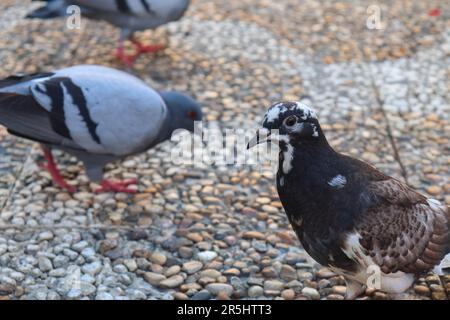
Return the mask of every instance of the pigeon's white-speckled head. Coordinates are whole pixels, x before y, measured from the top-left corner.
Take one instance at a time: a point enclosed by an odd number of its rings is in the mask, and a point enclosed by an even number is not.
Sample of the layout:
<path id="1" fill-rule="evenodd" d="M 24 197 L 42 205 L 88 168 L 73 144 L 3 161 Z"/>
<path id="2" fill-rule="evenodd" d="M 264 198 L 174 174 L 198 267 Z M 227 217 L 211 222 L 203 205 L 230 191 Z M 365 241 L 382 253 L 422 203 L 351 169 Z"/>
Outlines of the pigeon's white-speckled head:
<path id="1" fill-rule="evenodd" d="M 315 111 L 304 104 L 299 102 L 294 102 L 284 101 L 282 102 L 278 102 L 272 105 L 267 112 L 264 117 L 263 124 L 264 127 L 269 127 L 267 126 L 275 125 L 287 116 L 292 114 L 296 114 L 298 116 L 303 120 L 312 119 L 317 119 Z"/>
<path id="2" fill-rule="evenodd" d="M 283 102 L 278 102 L 272 105 L 264 116 L 263 127 L 268 130 L 278 130 L 280 136 L 287 137 L 284 139 L 281 137 L 282 140 L 292 140 L 311 138 L 319 138 L 320 132 L 320 128 L 315 111 L 302 103 L 293 101 L 281 101 Z"/>
<path id="3" fill-rule="evenodd" d="M 263 127 L 257 131 L 256 137 L 249 142 L 248 148 L 264 142 L 278 142 L 283 149 L 289 147 L 286 145 L 296 146 L 300 143 L 308 142 L 315 143 L 320 143 L 326 140 L 320 127 L 315 111 L 302 103 L 294 101 L 282 101 L 273 104 L 268 110 L 263 119 Z"/>

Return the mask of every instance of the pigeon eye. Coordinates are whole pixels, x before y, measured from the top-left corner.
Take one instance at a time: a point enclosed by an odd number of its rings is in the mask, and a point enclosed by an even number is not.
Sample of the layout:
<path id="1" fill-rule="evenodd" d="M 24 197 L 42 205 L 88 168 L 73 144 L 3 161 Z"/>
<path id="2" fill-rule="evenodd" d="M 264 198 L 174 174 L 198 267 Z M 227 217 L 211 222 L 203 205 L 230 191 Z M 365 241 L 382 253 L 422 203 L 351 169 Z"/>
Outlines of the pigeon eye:
<path id="1" fill-rule="evenodd" d="M 297 122 L 297 117 L 295 116 L 288 116 L 290 117 L 286 118 L 284 122 L 286 126 L 290 127 L 296 124 Z"/>
<path id="2" fill-rule="evenodd" d="M 192 119 L 196 119 L 197 117 L 197 113 L 194 111 L 189 111 L 188 113 L 188 117 Z"/>

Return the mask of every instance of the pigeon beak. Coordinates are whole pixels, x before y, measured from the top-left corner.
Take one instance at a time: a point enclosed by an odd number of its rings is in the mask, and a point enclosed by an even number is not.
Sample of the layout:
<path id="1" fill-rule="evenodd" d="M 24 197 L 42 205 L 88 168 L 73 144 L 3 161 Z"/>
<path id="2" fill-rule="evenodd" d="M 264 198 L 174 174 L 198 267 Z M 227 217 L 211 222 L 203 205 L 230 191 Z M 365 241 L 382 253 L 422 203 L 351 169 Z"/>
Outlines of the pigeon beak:
<path id="1" fill-rule="evenodd" d="M 256 134 L 249 142 L 247 146 L 247 149 L 249 149 L 261 143 L 267 142 L 271 142 L 269 138 L 271 134 L 269 129 L 264 128 L 260 128 L 262 129 L 257 130 Z"/>

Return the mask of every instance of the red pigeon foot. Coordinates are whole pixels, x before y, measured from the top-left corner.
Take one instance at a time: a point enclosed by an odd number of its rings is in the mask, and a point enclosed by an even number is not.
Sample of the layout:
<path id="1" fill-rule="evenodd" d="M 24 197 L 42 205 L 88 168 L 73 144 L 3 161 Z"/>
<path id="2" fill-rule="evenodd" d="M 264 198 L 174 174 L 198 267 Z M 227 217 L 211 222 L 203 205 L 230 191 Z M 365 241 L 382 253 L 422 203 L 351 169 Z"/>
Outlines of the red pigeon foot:
<path id="1" fill-rule="evenodd" d="M 63 177 L 62 176 L 56 165 L 50 150 L 46 148 L 42 148 L 44 153 L 44 156 L 47 162 L 48 163 L 40 163 L 39 166 L 44 169 L 48 170 L 51 176 L 53 181 L 60 187 L 72 193 L 76 192 L 76 188 L 67 183 Z"/>
<path id="2" fill-rule="evenodd" d="M 164 45 L 160 44 L 149 45 L 145 45 L 140 42 L 136 40 L 132 40 L 132 41 L 136 48 L 136 52 L 135 56 L 137 56 L 143 53 L 154 53 L 164 49 L 165 47 Z"/>
<path id="3" fill-rule="evenodd" d="M 129 67 L 131 67 L 133 66 L 137 56 L 136 54 L 128 55 L 125 52 L 124 48 L 119 46 L 114 54 L 115 57 L 119 60 L 125 65 Z"/>
<path id="4" fill-rule="evenodd" d="M 101 182 L 101 187 L 95 190 L 96 193 L 107 192 L 115 192 L 132 193 L 136 193 L 135 189 L 126 188 L 130 185 L 135 184 L 137 183 L 137 179 L 131 179 L 120 181 L 113 182 L 109 180 L 105 179 Z"/>
<path id="5" fill-rule="evenodd" d="M 436 17 L 441 15 L 441 12 L 439 8 L 433 8 L 435 9 L 431 9 L 428 13 L 429 17 L 430 16 Z"/>
<path id="6" fill-rule="evenodd" d="M 131 40 L 135 47 L 135 54 L 126 54 L 124 44 L 120 43 L 114 55 L 118 59 L 124 64 L 129 67 L 133 67 L 135 61 L 141 54 L 146 53 L 154 53 L 159 51 L 165 48 L 165 46 L 160 44 L 150 45 L 145 45 L 137 40 Z"/>

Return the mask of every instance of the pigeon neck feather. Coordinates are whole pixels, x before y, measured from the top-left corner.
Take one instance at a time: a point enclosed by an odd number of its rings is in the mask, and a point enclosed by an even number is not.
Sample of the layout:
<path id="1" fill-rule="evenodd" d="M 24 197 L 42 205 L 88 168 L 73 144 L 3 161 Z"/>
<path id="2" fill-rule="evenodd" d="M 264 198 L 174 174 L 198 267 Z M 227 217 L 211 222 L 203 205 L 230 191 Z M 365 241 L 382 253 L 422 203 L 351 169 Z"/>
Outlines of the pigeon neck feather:
<path id="1" fill-rule="evenodd" d="M 167 112 L 162 123 L 162 125 L 160 129 L 158 137 L 156 140 L 155 145 L 170 139 L 172 134 L 177 128 L 177 123 L 176 118 L 173 117 L 173 113 L 170 108 L 171 107 L 167 106 Z"/>

